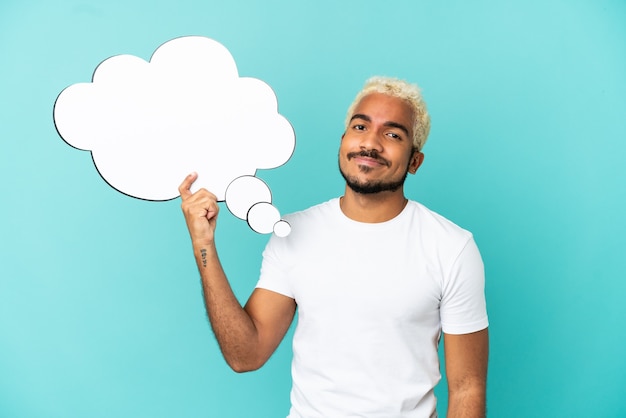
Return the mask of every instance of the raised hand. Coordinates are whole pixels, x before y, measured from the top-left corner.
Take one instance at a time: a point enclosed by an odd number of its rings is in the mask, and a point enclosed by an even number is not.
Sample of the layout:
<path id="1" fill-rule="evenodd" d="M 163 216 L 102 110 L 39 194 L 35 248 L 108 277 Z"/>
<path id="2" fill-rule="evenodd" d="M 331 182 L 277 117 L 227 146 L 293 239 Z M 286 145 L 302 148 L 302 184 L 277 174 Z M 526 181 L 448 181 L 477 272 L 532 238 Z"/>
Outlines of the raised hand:
<path id="1" fill-rule="evenodd" d="M 182 200 L 181 206 L 191 238 L 193 245 L 214 245 L 214 233 L 216 226 L 219 209 L 216 196 L 205 189 L 201 189 L 192 194 L 190 187 L 198 177 L 197 173 L 192 173 L 187 176 L 180 185 L 178 189 Z"/>

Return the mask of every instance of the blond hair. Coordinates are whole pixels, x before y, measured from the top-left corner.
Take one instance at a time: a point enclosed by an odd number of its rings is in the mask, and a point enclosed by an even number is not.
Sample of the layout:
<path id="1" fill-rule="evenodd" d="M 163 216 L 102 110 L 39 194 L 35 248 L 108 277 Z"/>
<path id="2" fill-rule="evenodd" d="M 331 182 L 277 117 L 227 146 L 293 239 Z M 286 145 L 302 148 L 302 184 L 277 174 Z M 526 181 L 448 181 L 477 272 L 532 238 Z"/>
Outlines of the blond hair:
<path id="1" fill-rule="evenodd" d="M 427 111 L 426 104 L 422 97 L 420 88 L 415 84 L 411 84 L 403 80 L 395 78 L 379 76 L 374 76 L 367 80 L 364 86 L 358 94 L 348 109 L 345 125 L 347 130 L 355 108 L 362 99 L 366 96 L 373 93 L 381 93 L 402 99 L 408 103 L 414 111 L 413 142 L 414 147 L 418 150 L 422 149 L 427 140 L 430 129 L 430 117 Z"/>

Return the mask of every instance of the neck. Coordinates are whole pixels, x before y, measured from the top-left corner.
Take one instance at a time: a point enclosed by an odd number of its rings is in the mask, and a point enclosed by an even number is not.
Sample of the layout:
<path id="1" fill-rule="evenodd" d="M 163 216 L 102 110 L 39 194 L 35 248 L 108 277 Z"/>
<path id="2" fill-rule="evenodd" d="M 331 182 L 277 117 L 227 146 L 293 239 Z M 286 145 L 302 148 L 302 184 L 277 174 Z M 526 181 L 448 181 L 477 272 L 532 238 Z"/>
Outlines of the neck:
<path id="1" fill-rule="evenodd" d="M 348 187 L 346 187 L 345 194 L 340 200 L 340 206 L 343 213 L 349 218 L 358 222 L 371 223 L 378 223 L 387 221 L 395 217 L 402 212 L 407 202 L 402 189 L 392 192 L 388 191 L 371 194 L 363 194 L 357 193 Z"/>

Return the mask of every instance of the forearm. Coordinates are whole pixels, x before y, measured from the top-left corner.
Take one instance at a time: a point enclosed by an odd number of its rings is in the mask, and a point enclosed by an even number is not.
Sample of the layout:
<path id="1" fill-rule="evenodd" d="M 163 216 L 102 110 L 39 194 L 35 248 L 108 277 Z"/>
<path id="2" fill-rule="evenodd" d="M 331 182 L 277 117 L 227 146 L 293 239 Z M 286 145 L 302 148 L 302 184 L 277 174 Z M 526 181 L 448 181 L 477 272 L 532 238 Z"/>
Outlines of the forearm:
<path id="1" fill-rule="evenodd" d="M 250 371 L 260 367 L 258 359 L 258 333 L 253 321 L 241 305 L 234 294 L 223 270 L 214 245 L 203 245 L 194 245 L 194 253 L 201 278 L 205 305 L 211 325 L 225 359 L 231 368 L 238 372 Z"/>
<path id="2" fill-rule="evenodd" d="M 448 384 L 448 418 L 484 418 L 486 414 L 486 389 L 489 343 L 488 329 L 467 334 L 455 335 L 444 333 L 444 342 L 446 369 Z"/>
<path id="3" fill-rule="evenodd" d="M 486 404 L 485 400 L 486 396 L 485 385 L 477 384 L 467 388 L 458 389 L 449 391 L 447 418 L 484 418 L 486 415 Z"/>

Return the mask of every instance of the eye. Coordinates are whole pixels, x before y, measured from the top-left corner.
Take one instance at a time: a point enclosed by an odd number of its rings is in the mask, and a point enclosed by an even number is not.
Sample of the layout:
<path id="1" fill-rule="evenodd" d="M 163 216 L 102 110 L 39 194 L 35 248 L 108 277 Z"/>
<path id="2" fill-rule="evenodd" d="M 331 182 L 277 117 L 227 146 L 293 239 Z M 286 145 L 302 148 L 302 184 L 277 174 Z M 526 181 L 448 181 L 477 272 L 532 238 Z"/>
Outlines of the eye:
<path id="1" fill-rule="evenodd" d="M 400 140 L 403 138 L 400 135 L 394 132 L 388 132 L 387 135 L 388 136 L 396 140 Z"/>
<path id="2" fill-rule="evenodd" d="M 353 127 L 354 130 L 358 130 L 360 131 L 365 130 L 365 126 L 361 124 L 357 124 L 353 125 Z"/>

